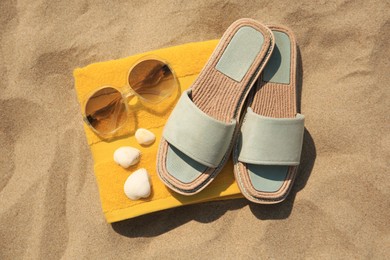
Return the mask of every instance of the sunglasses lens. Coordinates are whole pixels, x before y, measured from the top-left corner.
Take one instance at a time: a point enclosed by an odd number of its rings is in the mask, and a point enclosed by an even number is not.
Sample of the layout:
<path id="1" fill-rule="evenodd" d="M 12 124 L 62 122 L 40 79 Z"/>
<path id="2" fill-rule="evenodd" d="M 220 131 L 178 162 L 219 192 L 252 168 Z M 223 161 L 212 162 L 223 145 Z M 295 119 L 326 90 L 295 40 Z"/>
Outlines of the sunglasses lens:
<path id="1" fill-rule="evenodd" d="M 147 100 L 151 102 L 158 102 L 171 95 L 178 86 L 178 82 L 175 76 L 169 66 L 165 63 L 161 61 L 152 59 L 142 61 L 132 68 L 131 72 L 129 74 L 128 81 L 131 87 L 138 95 Z"/>
<path id="2" fill-rule="evenodd" d="M 106 87 L 94 93 L 89 99 L 86 104 L 85 111 L 86 118 L 91 126 L 99 133 L 103 134 L 107 134 L 117 129 L 125 123 L 127 119 L 126 107 L 123 100 L 122 96 L 120 92 L 114 88 Z"/>

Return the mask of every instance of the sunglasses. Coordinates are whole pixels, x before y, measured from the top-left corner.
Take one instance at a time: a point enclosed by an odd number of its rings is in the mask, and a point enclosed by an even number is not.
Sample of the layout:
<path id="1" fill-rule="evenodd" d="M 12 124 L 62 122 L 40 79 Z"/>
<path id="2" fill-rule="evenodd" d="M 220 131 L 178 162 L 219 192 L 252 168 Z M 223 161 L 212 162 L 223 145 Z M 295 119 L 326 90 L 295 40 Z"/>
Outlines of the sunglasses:
<path id="1" fill-rule="evenodd" d="M 113 134 L 126 124 L 128 120 L 129 108 L 128 103 L 130 98 L 137 96 L 141 100 L 149 103 L 156 104 L 171 96 L 174 91 L 179 88 L 179 82 L 174 72 L 167 62 L 155 56 L 147 56 L 137 61 L 129 70 L 127 78 L 127 85 L 121 88 L 110 86 L 103 86 L 88 95 L 84 103 L 83 110 L 84 120 L 91 129 L 99 135 L 105 137 Z"/>

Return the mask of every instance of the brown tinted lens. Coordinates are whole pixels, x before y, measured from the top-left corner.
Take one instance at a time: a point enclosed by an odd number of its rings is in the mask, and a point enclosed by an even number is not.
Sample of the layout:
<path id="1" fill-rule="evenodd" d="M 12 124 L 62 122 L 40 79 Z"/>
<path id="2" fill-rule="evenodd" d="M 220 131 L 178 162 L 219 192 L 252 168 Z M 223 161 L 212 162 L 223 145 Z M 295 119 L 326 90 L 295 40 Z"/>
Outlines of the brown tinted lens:
<path id="1" fill-rule="evenodd" d="M 139 63 L 130 71 L 128 81 L 132 89 L 139 95 L 147 100 L 151 102 L 158 102 L 167 97 L 171 95 L 178 86 L 177 80 L 168 65 L 163 62 L 158 60 L 151 59 L 149 60 L 144 60 Z"/>
<path id="2" fill-rule="evenodd" d="M 86 117 L 91 126 L 99 133 L 103 134 L 107 134 L 115 130 L 124 124 L 127 118 L 126 106 L 125 105 L 121 93 L 117 90 L 113 88 L 108 87 L 100 90 L 93 94 L 89 99 L 86 104 L 85 111 Z"/>

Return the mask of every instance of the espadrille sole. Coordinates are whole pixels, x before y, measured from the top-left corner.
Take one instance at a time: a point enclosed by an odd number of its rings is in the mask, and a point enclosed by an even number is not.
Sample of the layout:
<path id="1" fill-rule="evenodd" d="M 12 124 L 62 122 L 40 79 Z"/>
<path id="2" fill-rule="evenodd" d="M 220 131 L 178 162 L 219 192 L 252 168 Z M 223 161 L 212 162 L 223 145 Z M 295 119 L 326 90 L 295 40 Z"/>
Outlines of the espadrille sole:
<path id="1" fill-rule="evenodd" d="M 277 31 L 286 35 L 290 42 L 290 60 L 291 58 L 289 73 L 290 77 L 288 82 L 281 83 L 276 80 L 270 81 L 262 74 L 256 84 L 256 88 L 251 92 L 252 96 L 249 97 L 249 105 L 254 113 L 265 117 L 276 118 L 294 118 L 297 113 L 296 84 L 296 68 L 297 54 L 295 37 L 289 29 L 281 26 L 268 26 L 276 36 Z M 234 170 L 235 178 L 242 193 L 247 199 L 253 202 L 263 204 L 272 204 L 280 202 L 286 198 L 290 191 L 296 175 L 298 166 L 286 166 L 286 173 L 282 182 L 278 190 L 272 192 L 259 190 L 255 188 L 249 174 L 248 164 L 239 161 L 239 146 L 238 141 L 234 147 L 233 154 Z M 270 65 L 272 59 L 276 57 L 271 56 Z M 277 47 L 275 47 L 275 52 L 277 51 Z M 268 69 L 266 68 L 263 74 Z M 257 133 L 260 135 L 263 133 Z"/>
<path id="2" fill-rule="evenodd" d="M 234 120 L 239 122 L 242 109 L 249 92 L 265 66 L 272 52 L 274 45 L 274 38 L 272 33 L 267 27 L 256 21 L 251 19 L 240 19 L 232 24 L 224 34 L 209 60 L 191 87 L 192 91 L 192 101 L 199 109 L 209 116 L 215 119 L 226 123 Z M 209 185 L 221 170 L 229 157 L 239 129 L 239 124 L 236 125 L 232 140 L 226 140 L 229 144 L 227 151 L 219 165 L 215 168 L 207 167 L 204 171 L 200 172 L 198 177 L 190 182 L 184 182 L 173 176 L 167 168 L 167 156 L 170 145 L 163 137 L 161 141 L 158 154 L 157 167 L 158 175 L 165 185 L 178 193 L 185 195 L 192 195 L 198 193 Z M 247 70 L 243 72 L 226 69 L 221 62 L 224 58 L 223 56 L 231 41 L 239 29 L 244 27 L 249 27 L 260 33 L 264 40 L 260 50 L 254 58 Z M 229 62 L 225 56 L 224 63 Z M 230 55 L 229 60 L 235 55 Z M 229 61 L 235 63 L 234 59 Z"/>

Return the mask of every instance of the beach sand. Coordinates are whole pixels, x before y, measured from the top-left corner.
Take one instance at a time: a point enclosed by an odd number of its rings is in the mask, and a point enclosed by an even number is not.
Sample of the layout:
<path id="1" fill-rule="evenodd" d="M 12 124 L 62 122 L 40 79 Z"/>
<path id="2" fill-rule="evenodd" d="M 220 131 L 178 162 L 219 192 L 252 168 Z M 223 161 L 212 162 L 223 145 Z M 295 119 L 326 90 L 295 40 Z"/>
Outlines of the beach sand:
<path id="1" fill-rule="evenodd" d="M 304 1 L 215 1 L 25 1 L 1 0 L 0 5 L 0 208 L 0 259 L 125 259 L 129 257 L 147 258 L 232 259 L 385 259 L 390 257 L 390 130 L 389 106 L 390 8 L 388 1 Z M 149 50 L 192 42 L 219 38 L 232 22 L 241 17 L 250 17 L 265 23 L 286 25 L 294 31 L 299 44 L 302 68 L 301 112 L 306 116 L 306 128 L 301 167 L 295 184 L 287 200 L 278 205 L 255 205 L 244 199 L 205 203 L 158 212 L 113 224 L 106 223 L 101 210 L 97 186 L 93 173 L 93 163 L 84 132 L 72 74 L 73 69 L 96 62 L 120 58 Z"/>

